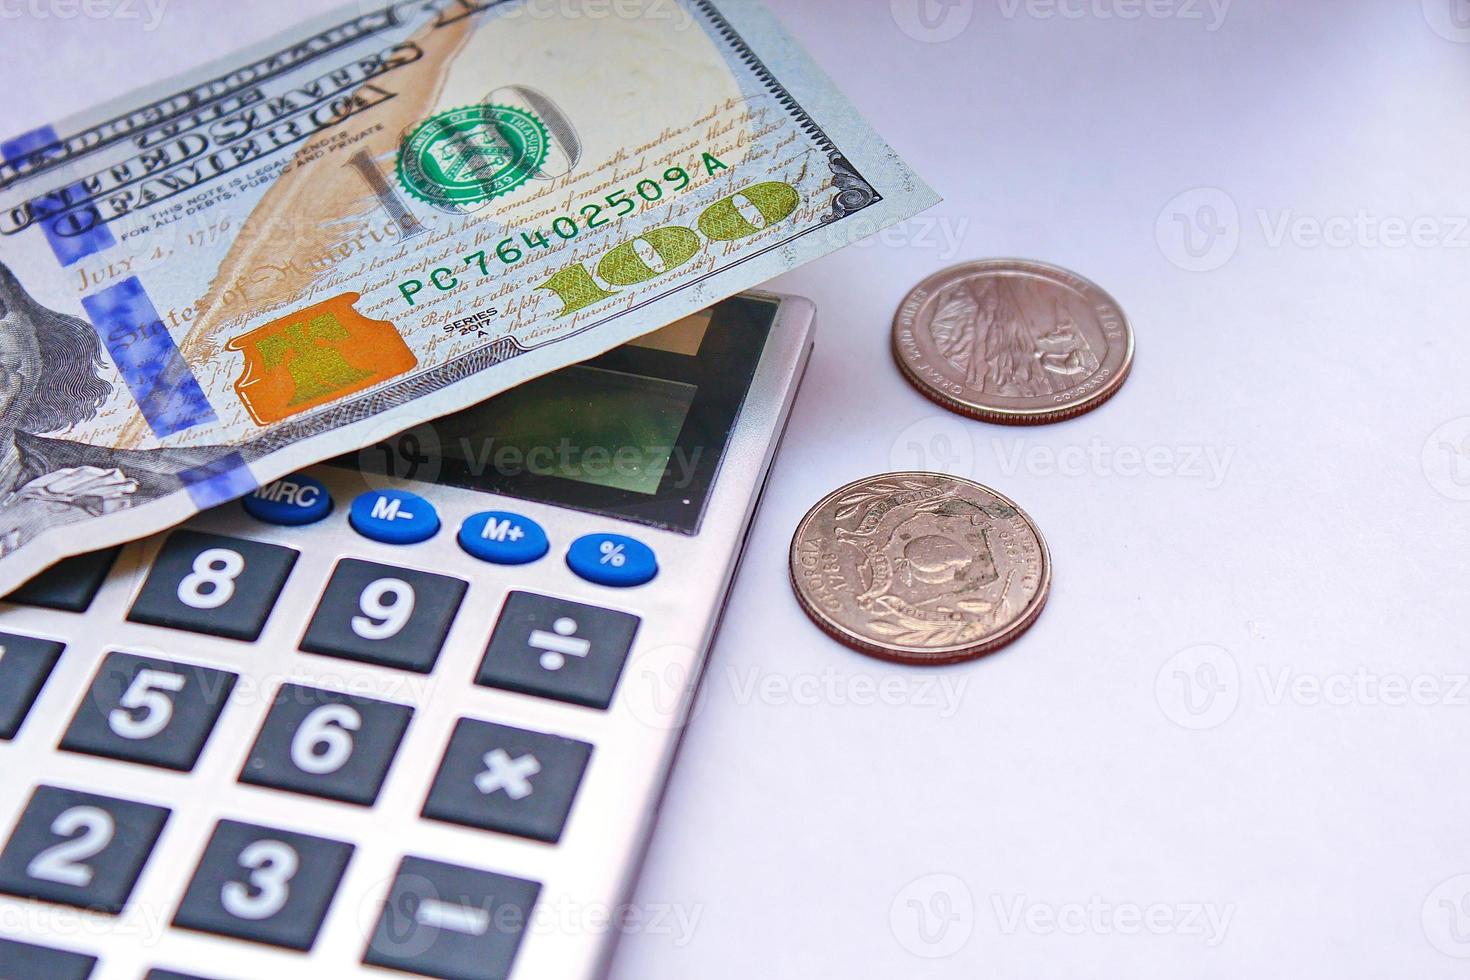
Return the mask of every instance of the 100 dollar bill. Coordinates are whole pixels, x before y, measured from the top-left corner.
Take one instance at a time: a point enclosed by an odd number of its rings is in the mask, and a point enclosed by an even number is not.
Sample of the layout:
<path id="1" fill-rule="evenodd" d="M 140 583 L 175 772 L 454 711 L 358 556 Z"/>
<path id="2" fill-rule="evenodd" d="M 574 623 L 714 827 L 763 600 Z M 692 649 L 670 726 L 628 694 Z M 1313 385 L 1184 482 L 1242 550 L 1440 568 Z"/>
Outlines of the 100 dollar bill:
<path id="1" fill-rule="evenodd" d="M 554 16 L 521 0 L 414 0 L 367 12 L 356 6 L 202 71 L 72 120 L 0 142 L 0 595 L 58 559 L 155 532 L 294 470 L 467 406 L 525 380 L 607 350 L 908 216 L 935 199 L 753 0 L 644 0 L 564 5 Z"/>

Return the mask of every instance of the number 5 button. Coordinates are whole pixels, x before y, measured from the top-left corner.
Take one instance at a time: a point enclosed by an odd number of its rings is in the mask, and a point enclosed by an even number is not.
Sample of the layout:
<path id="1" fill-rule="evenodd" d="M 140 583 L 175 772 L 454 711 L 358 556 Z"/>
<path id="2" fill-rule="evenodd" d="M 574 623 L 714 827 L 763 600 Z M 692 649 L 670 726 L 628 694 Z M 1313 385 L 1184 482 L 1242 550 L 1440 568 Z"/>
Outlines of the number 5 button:
<path id="1" fill-rule="evenodd" d="M 222 819 L 217 826 L 172 923 L 178 927 L 306 951 L 312 948 L 354 848 L 347 843 Z"/>
<path id="2" fill-rule="evenodd" d="M 425 673 L 431 672 L 466 590 L 466 582 L 451 577 L 387 566 L 355 559 L 344 559 L 337 566 L 300 646 L 303 651 Z"/>
<path id="3" fill-rule="evenodd" d="M 248 641 L 257 640 L 299 553 L 291 549 L 265 543 L 188 531 L 176 531 L 165 542 L 127 618 L 131 621 Z"/>
<path id="4" fill-rule="evenodd" d="M 110 653 L 103 662 L 61 742 L 61 749 L 186 772 L 192 770 L 233 688 L 237 675 L 228 672 L 123 653 Z"/>

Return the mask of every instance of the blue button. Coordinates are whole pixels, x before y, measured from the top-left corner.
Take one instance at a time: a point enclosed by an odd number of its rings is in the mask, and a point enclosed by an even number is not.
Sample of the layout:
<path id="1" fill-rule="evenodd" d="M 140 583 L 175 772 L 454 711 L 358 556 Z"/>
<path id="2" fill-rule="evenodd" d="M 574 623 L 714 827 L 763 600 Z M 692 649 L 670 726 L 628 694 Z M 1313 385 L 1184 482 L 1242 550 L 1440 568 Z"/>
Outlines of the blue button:
<path id="1" fill-rule="evenodd" d="M 436 511 L 428 501 L 413 493 L 396 490 L 369 491 L 357 497 L 351 506 L 350 523 L 357 532 L 373 540 L 388 544 L 405 545 L 422 542 L 434 536 L 440 528 L 440 521 Z"/>
<path id="2" fill-rule="evenodd" d="M 476 558 L 499 565 L 522 565 L 537 561 L 546 555 L 549 549 L 549 543 L 546 533 L 538 523 L 523 516 L 506 512 L 486 512 L 471 516 L 463 524 L 458 535 L 458 542 L 465 551 Z"/>
<path id="3" fill-rule="evenodd" d="M 573 543 L 567 554 L 567 564 L 580 577 L 596 584 L 619 588 L 628 588 L 643 585 L 654 579 L 659 571 L 657 559 L 652 549 L 635 539 L 612 534 L 597 534 L 583 537 Z"/>
<path id="4" fill-rule="evenodd" d="M 333 502 L 327 487 L 319 481 L 305 475 L 297 474 L 276 481 L 257 490 L 242 500 L 242 505 L 246 512 L 260 521 L 285 526 L 304 526 L 320 521 L 329 515 L 333 508 Z"/>

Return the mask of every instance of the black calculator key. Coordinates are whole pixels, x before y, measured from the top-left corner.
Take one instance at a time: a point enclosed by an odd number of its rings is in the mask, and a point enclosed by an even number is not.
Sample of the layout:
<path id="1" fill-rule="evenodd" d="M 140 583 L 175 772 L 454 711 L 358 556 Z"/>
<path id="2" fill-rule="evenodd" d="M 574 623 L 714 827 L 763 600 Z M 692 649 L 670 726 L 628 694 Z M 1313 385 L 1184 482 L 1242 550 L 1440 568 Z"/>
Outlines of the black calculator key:
<path id="1" fill-rule="evenodd" d="M 165 541 L 127 618 L 131 621 L 253 642 L 259 637 L 299 553 L 292 549 L 264 543 L 191 531 L 176 531 Z"/>
<path id="2" fill-rule="evenodd" d="M 14 738 L 64 649 L 61 643 L 8 633 L 0 633 L 0 740 L 9 740 Z"/>
<path id="3" fill-rule="evenodd" d="M 239 778 L 241 782 L 307 794 L 367 806 L 374 804 L 414 711 L 407 706 L 293 684 L 282 685 Z"/>
<path id="4" fill-rule="evenodd" d="M 634 615 L 524 592 L 510 593 L 475 680 L 480 685 L 602 709 L 609 707 L 641 621 Z"/>
<path id="5" fill-rule="evenodd" d="M 0 892 L 113 914 L 121 913 L 171 812 L 166 808 L 44 785 L 37 787 L 0 857 Z"/>
<path id="6" fill-rule="evenodd" d="M 142 980 L 208 980 L 197 975 L 184 973 L 170 970 L 154 968 L 149 971 Z"/>
<path id="7" fill-rule="evenodd" d="M 106 656 L 61 742 L 61 749 L 185 772 L 193 768 L 238 678 L 230 672 L 114 651 Z"/>
<path id="8" fill-rule="evenodd" d="M 0 980 L 84 980 L 91 976 L 97 963 L 97 957 L 4 939 L 0 939 Z"/>
<path id="9" fill-rule="evenodd" d="M 542 886 L 535 882 L 410 856 L 402 861 L 363 959 L 363 963 L 446 980 L 505 980 L 509 975 Z"/>
<path id="10" fill-rule="evenodd" d="M 354 848 L 348 843 L 228 820 L 220 820 L 172 922 L 179 927 L 303 951 L 308 951 L 314 943 Z"/>
<path id="11" fill-rule="evenodd" d="M 9 602 L 71 612 L 83 612 L 90 606 L 122 548 L 112 548 L 68 558 L 50 567 L 7 597 Z"/>
<path id="12" fill-rule="evenodd" d="M 572 739 L 462 718 L 457 725 L 422 812 L 428 818 L 554 843 L 559 840 L 594 747 Z"/>
<path id="13" fill-rule="evenodd" d="M 345 559 L 338 563 L 300 647 L 305 651 L 424 673 L 431 672 L 468 586 L 464 581 L 451 577 L 383 565 L 355 559 Z"/>

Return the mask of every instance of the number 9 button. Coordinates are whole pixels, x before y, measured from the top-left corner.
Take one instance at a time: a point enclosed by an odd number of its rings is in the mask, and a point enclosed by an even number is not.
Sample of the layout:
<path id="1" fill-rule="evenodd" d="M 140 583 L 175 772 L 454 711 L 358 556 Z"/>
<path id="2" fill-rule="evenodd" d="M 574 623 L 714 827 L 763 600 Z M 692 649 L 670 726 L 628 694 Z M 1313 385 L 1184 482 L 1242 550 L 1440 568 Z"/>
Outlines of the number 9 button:
<path id="1" fill-rule="evenodd" d="M 424 673 L 432 670 L 466 590 L 466 582 L 451 577 L 392 567 L 356 559 L 344 559 L 338 564 L 301 643 L 302 651 Z"/>

